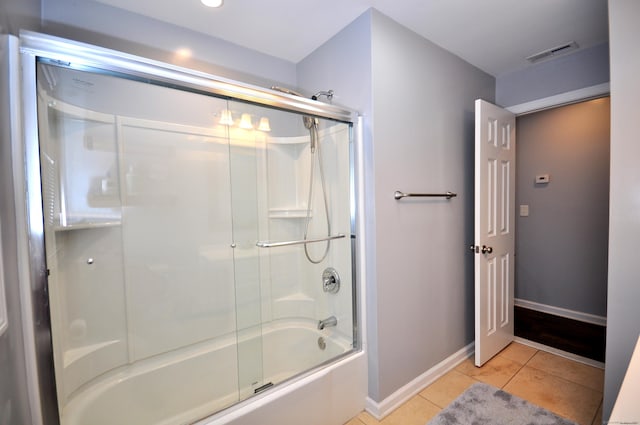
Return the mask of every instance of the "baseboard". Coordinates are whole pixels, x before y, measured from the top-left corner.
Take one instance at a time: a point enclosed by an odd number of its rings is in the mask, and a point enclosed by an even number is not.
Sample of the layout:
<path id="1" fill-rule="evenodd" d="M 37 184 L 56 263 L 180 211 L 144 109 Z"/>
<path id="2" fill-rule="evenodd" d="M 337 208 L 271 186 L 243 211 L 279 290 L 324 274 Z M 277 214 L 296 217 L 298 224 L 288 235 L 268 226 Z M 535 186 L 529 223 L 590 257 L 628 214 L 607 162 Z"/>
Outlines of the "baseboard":
<path id="1" fill-rule="evenodd" d="M 514 302 L 515 306 L 550 314 L 571 319 L 589 323 L 602 326 L 606 326 L 607 319 L 604 317 L 557 307 L 538 303 L 521 299 L 515 299 Z"/>
<path id="2" fill-rule="evenodd" d="M 529 340 L 519 337 L 515 337 L 514 341 L 533 348 L 553 354 L 591 366 L 599 368 L 604 370 L 605 363 L 571 353 Z"/>
<path id="3" fill-rule="evenodd" d="M 474 352 L 475 343 L 471 343 L 458 351 L 425 372 L 380 402 L 376 402 L 367 396 L 365 408 L 371 415 L 380 420 L 389 414 L 398 407 L 429 385 L 472 355 Z"/>

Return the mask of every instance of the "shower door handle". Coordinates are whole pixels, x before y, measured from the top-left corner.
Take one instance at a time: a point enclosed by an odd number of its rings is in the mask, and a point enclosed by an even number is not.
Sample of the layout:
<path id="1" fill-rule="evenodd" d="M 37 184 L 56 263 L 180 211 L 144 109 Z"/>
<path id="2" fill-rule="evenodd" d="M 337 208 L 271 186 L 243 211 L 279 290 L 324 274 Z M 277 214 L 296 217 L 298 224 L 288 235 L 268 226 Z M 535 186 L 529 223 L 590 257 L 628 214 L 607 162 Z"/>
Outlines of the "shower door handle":
<path id="1" fill-rule="evenodd" d="M 336 239 L 345 238 L 344 234 L 339 233 L 339 234 L 317 239 L 309 239 L 286 241 L 277 242 L 263 241 L 258 241 L 256 244 L 257 247 L 262 248 L 267 248 L 287 246 L 305 244 L 310 243 L 314 243 L 328 241 Z"/>

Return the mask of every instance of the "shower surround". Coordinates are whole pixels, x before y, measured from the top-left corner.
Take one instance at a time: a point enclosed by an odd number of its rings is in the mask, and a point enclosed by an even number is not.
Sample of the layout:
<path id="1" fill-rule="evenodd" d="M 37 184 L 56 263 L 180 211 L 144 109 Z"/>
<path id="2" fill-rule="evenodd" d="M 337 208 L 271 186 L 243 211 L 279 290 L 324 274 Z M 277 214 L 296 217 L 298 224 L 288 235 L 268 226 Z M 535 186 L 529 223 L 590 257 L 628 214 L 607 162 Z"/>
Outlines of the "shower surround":
<path id="1" fill-rule="evenodd" d="M 27 210 L 26 235 L 30 244 L 29 269 L 21 278 L 33 287 L 33 318 L 50 316 L 50 325 L 43 329 L 41 320 L 28 337 L 35 338 L 38 365 L 52 365 L 55 377 L 39 376 L 40 406 L 47 424 L 122 423 L 150 424 L 209 423 L 251 423 L 255 415 L 279 424 L 295 423 L 317 409 L 318 389 L 332 408 L 318 410 L 317 424 L 341 424 L 363 408 L 366 386 L 366 362 L 361 347 L 356 265 L 356 146 L 360 129 L 354 113 L 336 106 L 216 78 L 209 75 L 90 46 L 32 33 L 23 33 L 20 40 L 22 66 L 25 139 L 14 147 L 27 161 L 12 167 L 25 170 L 24 187 L 16 187 Z"/>

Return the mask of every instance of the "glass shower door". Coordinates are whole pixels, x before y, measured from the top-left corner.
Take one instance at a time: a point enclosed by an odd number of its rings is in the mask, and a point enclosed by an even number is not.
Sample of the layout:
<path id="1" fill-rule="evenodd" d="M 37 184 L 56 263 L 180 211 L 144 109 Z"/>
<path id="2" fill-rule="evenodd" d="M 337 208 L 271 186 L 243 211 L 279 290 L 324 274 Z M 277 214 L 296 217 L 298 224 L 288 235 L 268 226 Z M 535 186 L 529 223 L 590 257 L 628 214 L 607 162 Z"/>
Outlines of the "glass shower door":
<path id="1" fill-rule="evenodd" d="M 62 425 L 163 424 L 194 422 L 355 349 L 352 220 L 351 124 L 209 95 L 95 70 L 78 70 L 43 61 L 37 64 L 38 106 L 45 234 L 55 374 Z"/>
<path id="2" fill-rule="evenodd" d="M 228 129 L 216 123 L 217 112 L 228 108 L 226 100 L 98 73 L 80 71 L 39 62 L 38 75 L 42 182 L 45 216 L 45 233 L 55 369 L 61 424 L 112 424 L 114 412 L 125 412 L 128 423 L 147 424 L 193 421 L 237 402 L 241 398 L 238 378 L 241 358 L 238 341 L 231 198 L 231 178 Z"/>
<path id="3" fill-rule="evenodd" d="M 354 296 L 352 275 L 351 204 L 351 124 L 311 117 L 287 111 L 230 101 L 228 113 L 237 119 L 228 123 L 231 151 L 233 215 L 237 290 L 242 289 L 242 294 L 238 293 L 238 335 L 255 335 L 260 331 L 261 356 L 249 349 L 241 368 L 260 362 L 261 379 L 250 380 L 256 392 L 310 370 L 353 349 L 354 345 Z M 251 279 L 242 279 L 247 273 L 251 273 Z"/>

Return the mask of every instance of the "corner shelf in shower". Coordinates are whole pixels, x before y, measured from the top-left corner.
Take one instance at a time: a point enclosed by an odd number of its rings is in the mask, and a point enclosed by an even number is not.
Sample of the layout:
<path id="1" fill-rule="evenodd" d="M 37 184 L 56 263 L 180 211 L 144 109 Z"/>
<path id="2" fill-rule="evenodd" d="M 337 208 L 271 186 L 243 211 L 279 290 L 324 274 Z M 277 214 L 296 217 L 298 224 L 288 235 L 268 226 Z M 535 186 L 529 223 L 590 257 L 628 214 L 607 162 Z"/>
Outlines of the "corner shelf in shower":
<path id="1" fill-rule="evenodd" d="M 309 137 L 307 132 L 306 136 L 281 137 L 271 137 L 271 135 L 268 139 L 268 144 L 281 145 L 301 145 L 309 143 Z"/>
<path id="2" fill-rule="evenodd" d="M 302 219 L 306 218 L 307 214 L 307 208 L 273 208 L 269 210 L 269 218 L 286 219 L 291 218 Z M 310 214 L 311 218 L 314 214 Z"/>
<path id="3" fill-rule="evenodd" d="M 61 226 L 63 225 L 55 226 L 53 227 L 56 232 L 59 232 L 75 230 L 96 229 L 101 228 L 117 227 L 121 225 L 121 221 L 107 221 L 103 222 L 82 222 Z"/>

